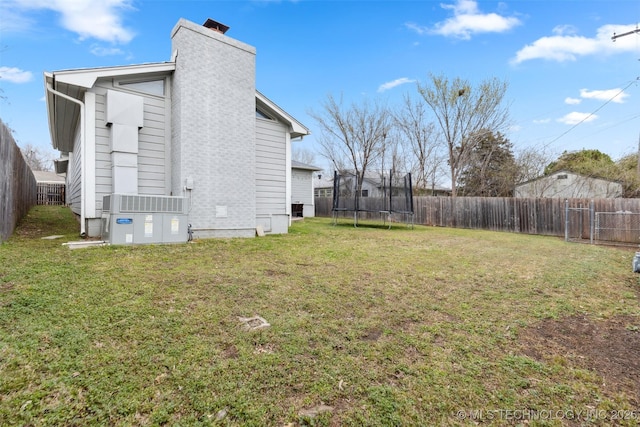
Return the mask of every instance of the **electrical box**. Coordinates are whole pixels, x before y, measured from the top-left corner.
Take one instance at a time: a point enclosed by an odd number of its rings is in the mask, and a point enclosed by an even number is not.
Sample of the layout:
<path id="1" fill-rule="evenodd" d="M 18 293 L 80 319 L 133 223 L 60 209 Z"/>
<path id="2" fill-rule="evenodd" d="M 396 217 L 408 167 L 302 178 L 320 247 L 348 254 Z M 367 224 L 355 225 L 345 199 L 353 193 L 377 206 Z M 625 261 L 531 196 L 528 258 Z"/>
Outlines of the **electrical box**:
<path id="1" fill-rule="evenodd" d="M 185 179 L 185 189 L 188 190 L 193 190 L 194 188 L 194 182 L 193 178 L 189 177 Z"/>
<path id="2" fill-rule="evenodd" d="M 102 239 L 111 244 L 134 244 L 183 243 L 188 241 L 188 214 L 187 199 L 182 197 L 112 194 L 103 197 L 102 230 Z"/>

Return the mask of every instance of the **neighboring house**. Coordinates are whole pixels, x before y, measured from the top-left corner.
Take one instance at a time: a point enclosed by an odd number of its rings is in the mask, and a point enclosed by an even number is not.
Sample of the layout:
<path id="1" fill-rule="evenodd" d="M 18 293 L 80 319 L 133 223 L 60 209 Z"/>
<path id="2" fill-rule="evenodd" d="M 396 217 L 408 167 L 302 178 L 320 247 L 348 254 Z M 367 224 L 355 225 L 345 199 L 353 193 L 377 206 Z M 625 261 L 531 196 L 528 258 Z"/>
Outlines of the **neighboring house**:
<path id="1" fill-rule="evenodd" d="M 293 160 L 291 161 L 292 173 L 292 178 L 291 207 L 293 217 L 315 217 L 314 189 L 313 186 L 315 172 L 321 171 L 323 169 Z"/>
<path id="2" fill-rule="evenodd" d="M 428 196 L 451 196 L 452 190 L 450 187 L 446 187 L 433 183 L 428 183 L 426 188 L 416 189 L 416 195 L 423 196 L 421 195 Z"/>
<path id="3" fill-rule="evenodd" d="M 318 173 L 313 175 L 313 179 L 314 197 L 333 197 L 333 174 L 328 174 Z"/>
<path id="4" fill-rule="evenodd" d="M 65 178 L 54 172 L 46 171 L 32 171 L 36 180 L 37 190 L 37 205 L 65 205 Z"/>
<path id="5" fill-rule="evenodd" d="M 333 174 L 316 174 L 314 177 L 314 197 L 333 197 Z M 379 174 L 367 174 L 363 184 L 363 197 L 379 197 L 382 195 L 381 184 L 381 180 Z M 419 195 L 448 196 L 451 196 L 451 188 L 445 187 L 435 184 L 429 184 L 429 187 L 420 191 Z"/>
<path id="6" fill-rule="evenodd" d="M 57 171 L 67 173 L 67 203 L 80 219 L 82 235 L 100 236 L 103 197 L 114 194 L 183 197 L 189 204 L 188 219 L 195 237 L 254 237 L 258 227 L 268 233 L 287 233 L 291 218 L 292 182 L 291 141 L 309 134 L 309 129 L 255 89 L 255 48 L 223 34 L 229 28 L 210 19 L 202 26 L 180 18 L 171 32 L 171 61 L 125 66 L 57 71 L 45 74 L 47 109 L 53 147 L 61 152 L 64 160 L 56 164 Z"/>
<path id="7" fill-rule="evenodd" d="M 383 198 L 388 196 L 389 182 L 389 173 L 373 172 L 366 172 L 364 177 L 362 180 L 360 197 L 365 198 Z M 355 176 L 353 172 L 341 172 L 341 180 L 340 185 L 342 196 L 353 196 L 356 188 Z M 400 187 L 395 186 L 391 188 L 395 192 L 404 190 L 400 183 Z"/>
<path id="8" fill-rule="evenodd" d="M 65 180 L 64 176 L 61 176 L 54 172 L 46 171 L 32 171 L 36 180 L 37 184 L 65 184 Z"/>
<path id="9" fill-rule="evenodd" d="M 522 198 L 614 198 L 622 197 L 623 191 L 623 187 L 621 183 L 604 179 L 585 176 L 568 171 L 559 171 L 552 174 L 545 176 L 517 185 L 514 193 L 515 197 Z"/>

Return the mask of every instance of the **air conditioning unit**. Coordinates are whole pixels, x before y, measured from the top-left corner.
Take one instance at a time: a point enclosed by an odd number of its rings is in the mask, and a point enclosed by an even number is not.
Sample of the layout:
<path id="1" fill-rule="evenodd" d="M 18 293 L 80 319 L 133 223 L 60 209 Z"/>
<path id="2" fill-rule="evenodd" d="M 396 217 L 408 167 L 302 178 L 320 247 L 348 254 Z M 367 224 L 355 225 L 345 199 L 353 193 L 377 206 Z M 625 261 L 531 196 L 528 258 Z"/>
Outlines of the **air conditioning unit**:
<path id="1" fill-rule="evenodd" d="M 182 243 L 188 241 L 188 202 L 186 198 L 180 197 L 140 195 L 112 194 L 103 197 L 102 224 L 102 239 L 111 244 L 142 244 L 165 243 Z"/>

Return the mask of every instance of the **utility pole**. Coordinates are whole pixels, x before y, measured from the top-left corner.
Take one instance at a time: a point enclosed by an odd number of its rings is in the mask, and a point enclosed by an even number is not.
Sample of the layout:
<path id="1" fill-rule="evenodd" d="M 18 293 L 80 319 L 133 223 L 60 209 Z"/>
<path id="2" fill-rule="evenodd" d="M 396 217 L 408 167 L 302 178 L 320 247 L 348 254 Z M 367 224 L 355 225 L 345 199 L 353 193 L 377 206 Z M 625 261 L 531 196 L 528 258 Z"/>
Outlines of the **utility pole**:
<path id="1" fill-rule="evenodd" d="M 617 35 L 615 32 L 611 39 L 614 43 L 615 42 L 617 38 L 623 37 L 629 35 L 636 34 L 640 33 L 640 29 L 636 25 L 636 29 Z M 640 180 L 640 137 L 639 135 L 638 148 L 638 152 L 637 171 L 637 175 Z"/>
<path id="2" fill-rule="evenodd" d="M 640 33 L 640 28 L 635 28 L 637 29 L 621 34 L 618 35 L 614 33 L 614 34 L 612 37 L 612 41 L 615 42 L 617 38 L 623 37 L 629 35 Z"/>
<path id="3" fill-rule="evenodd" d="M 637 170 L 637 175 L 640 182 L 640 135 L 639 133 L 638 144 L 638 153 Z"/>

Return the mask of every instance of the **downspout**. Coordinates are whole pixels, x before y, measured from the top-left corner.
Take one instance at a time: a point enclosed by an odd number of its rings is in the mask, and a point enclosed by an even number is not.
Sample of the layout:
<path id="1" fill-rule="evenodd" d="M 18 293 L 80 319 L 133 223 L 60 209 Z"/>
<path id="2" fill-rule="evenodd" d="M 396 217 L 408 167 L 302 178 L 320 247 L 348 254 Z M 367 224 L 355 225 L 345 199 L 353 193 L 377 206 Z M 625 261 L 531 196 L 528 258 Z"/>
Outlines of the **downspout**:
<path id="1" fill-rule="evenodd" d="M 53 94 L 80 105 L 80 132 L 81 154 L 81 176 L 80 180 L 81 192 L 81 216 L 80 221 L 81 229 L 80 234 L 82 238 L 86 237 L 85 212 L 85 171 L 86 167 L 85 163 L 86 153 L 85 144 L 85 121 L 84 117 L 85 113 L 85 104 L 81 101 L 75 98 L 71 97 L 52 88 L 51 84 L 47 82 L 46 89 Z"/>

